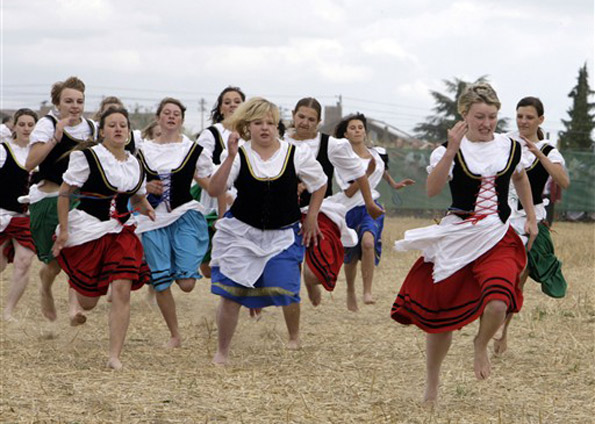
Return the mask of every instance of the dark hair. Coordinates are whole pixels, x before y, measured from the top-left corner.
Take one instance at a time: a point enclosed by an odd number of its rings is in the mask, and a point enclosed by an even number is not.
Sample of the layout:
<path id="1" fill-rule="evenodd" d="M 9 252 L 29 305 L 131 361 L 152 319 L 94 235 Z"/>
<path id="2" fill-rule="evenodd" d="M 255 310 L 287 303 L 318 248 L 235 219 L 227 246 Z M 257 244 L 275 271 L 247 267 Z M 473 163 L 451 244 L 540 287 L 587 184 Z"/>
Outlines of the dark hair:
<path id="1" fill-rule="evenodd" d="M 348 116 L 344 118 L 339 122 L 335 128 L 334 134 L 335 138 L 345 138 L 345 134 L 347 130 L 350 121 L 354 120 L 358 120 L 362 122 L 366 131 L 367 131 L 367 121 L 365 116 L 358 112 Z"/>
<path id="2" fill-rule="evenodd" d="M 166 104 L 173 104 L 177 106 L 181 109 L 182 116 L 182 120 L 184 120 L 185 116 L 186 107 L 184 106 L 180 100 L 171 97 L 167 97 L 163 99 L 162 99 L 158 106 L 156 113 L 156 115 L 158 118 L 163 109 Z"/>
<path id="3" fill-rule="evenodd" d="M 317 113 L 319 122 L 321 120 L 322 112 L 322 108 L 320 104 L 315 98 L 311 97 L 307 97 L 301 99 L 297 102 L 293 111 L 293 114 L 297 113 L 298 109 L 301 107 L 306 107 L 314 109 Z"/>
<path id="4" fill-rule="evenodd" d="M 15 128 L 18 121 L 21 116 L 29 116 L 33 118 L 35 123 L 38 121 L 38 117 L 37 113 L 32 110 L 28 108 L 22 108 L 17 110 L 14 114 L 12 118 L 13 125 L 12 134 L 13 139 L 16 138 L 16 133 L 14 129 Z"/>
<path id="5" fill-rule="evenodd" d="M 23 116 L 28 115 L 26 116 L 31 116 L 34 120 L 36 122 L 38 121 L 38 117 L 37 113 L 32 110 L 28 108 L 21 108 L 16 111 L 13 116 L 12 121 L 13 119 L 13 123 L 15 126 L 17 122 L 20 117 Z"/>
<path id="6" fill-rule="evenodd" d="M 243 103 L 246 99 L 246 97 L 239 87 L 228 86 L 220 93 L 217 99 L 216 103 L 211 111 L 210 118 L 213 124 L 221 122 L 224 120 L 224 116 L 220 111 L 221 105 L 222 107 L 223 99 L 224 95 L 229 92 L 237 92 L 240 96 Z"/>
<path id="7" fill-rule="evenodd" d="M 53 105 L 58 106 L 60 102 L 61 95 L 63 90 L 67 88 L 73 89 L 79 91 L 84 94 L 85 90 L 85 86 L 84 82 L 75 76 L 71 76 L 64 81 L 59 81 L 53 84 L 51 90 L 51 100 Z"/>
<path id="8" fill-rule="evenodd" d="M 12 118 L 8 115 L 2 114 L 2 122 L 0 123 L 4 124 L 10 121 L 11 121 Z"/>
<path id="9" fill-rule="evenodd" d="M 540 99 L 536 97 L 529 96 L 521 99 L 517 104 L 516 108 L 517 110 L 521 107 L 527 107 L 532 106 L 536 110 L 538 117 L 542 117 L 544 114 L 544 108 L 543 104 Z M 543 140 L 545 137 L 542 130 L 539 126 L 537 130 L 537 135 L 539 140 Z"/>

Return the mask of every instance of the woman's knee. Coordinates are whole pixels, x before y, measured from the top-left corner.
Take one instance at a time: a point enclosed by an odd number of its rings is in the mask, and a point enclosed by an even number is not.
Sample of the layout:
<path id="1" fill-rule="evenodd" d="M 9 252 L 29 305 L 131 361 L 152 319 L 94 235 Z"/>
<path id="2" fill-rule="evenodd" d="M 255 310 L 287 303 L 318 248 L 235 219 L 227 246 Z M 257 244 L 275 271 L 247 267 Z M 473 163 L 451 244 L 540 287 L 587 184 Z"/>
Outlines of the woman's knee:
<path id="1" fill-rule="evenodd" d="M 484 309 L 484 315 L 494 315 L 492 316 L 504 315 L 506 314 L 508 309 L 508 305 L 504 302 L 499 300 L 494 300 L 487 303 Z"/>
<path id="2" fill-rule="evenodd" d="M 186 279 L 180 279 L 176 281 L 182 291 L 186 292 L 190 292 L 194 289 L 196 280 L 192 278 L 188 278 Z"/>
<path id="3" fill-rule="evenodd" d="M 127 280 L 118 280 L 111 283 L 112 293 L 112 302 L 115 300 L 126 303 L 130 302 L 131 290 L 131 281 Z"/>
<path id="4" fill-rule="evenodd" d="M 375 247 L 375 244 L 374 237 L 371 233 L 367 232 L 363 234 L 362 241 L 362 250 L 367 251 L 373 251 Z"/>

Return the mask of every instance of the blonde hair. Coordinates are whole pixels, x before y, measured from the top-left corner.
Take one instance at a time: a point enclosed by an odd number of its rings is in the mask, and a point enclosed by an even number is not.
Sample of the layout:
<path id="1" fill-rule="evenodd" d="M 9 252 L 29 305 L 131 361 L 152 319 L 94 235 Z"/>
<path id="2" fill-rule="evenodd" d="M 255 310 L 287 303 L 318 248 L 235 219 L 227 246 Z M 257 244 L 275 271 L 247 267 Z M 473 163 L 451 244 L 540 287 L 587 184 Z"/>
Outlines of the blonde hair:
<path id="1" fill-rule="evenodd" d="M 278 107 L 269 101 L 261 97 L 254 97 L 239 106 L 233 114 L 233 115 L 224 121 L 224 126 L 239 133 L 240 137 L 245 140 L 249 140 L 251 138 L 249 130 L 249 125 L 252 121 L 265 118 L 267 114 L 271 114 L 276 126 L 279 123 L 280 115 Z"/>
<path id="2" fill-rule="evenodd" d="M 467 114 L 474 103 L 483 103 L 495 106 L 499 110 L 501 106 L 501 103 L 495 91 L 490 84 L 484 82 L 467 85 L 463 92 L 458 99 L 457 105 L 459 114 L 464 117 Z"/>

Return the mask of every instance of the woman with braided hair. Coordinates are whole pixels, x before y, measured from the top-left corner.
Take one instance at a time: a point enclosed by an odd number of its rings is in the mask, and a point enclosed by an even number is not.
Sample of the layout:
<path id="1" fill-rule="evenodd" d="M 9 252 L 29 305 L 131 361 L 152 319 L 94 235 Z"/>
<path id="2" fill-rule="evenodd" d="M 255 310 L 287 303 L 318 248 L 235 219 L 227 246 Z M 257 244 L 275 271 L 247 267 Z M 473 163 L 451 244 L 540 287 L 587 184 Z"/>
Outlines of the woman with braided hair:
<path id="1" fill-rule="evenodd" d="M 508 313 L 521 310 L 523 298 L 519 285 L 519 277 L 526 264 L 525 246 L 509 223 L 508 192 L 511 180 L 527 213 L 527 220 L 524 231 L 529 235 L 529 249 L 537 233 L 537 227 L 529 183 L 521 159 L 521 149 L 519 143 L 503 135 L 494 133 L 501 103 L 492 87 L 484 82 L 467 86 L 458 100 L 458 109 L 464 120 L 456 123 L 448 133 L 448 141 L 433 151 L 428 169 L 427 192 L 430 197 L 439 194 L 448 182 L 452 198 L 449 214 L 438 225 L 406 231 L 404 240 L 395 243 L 396 250 L 422 250 L 423 254 L 413 266 L 402 285 L 391 312 L 392 318 L 405 325 L 414 324 L 426 333 L 426 389 L 424 400 L 431 403 L 437 400 L 441 365 L 450 347 L 453 332 L 480 318 L 479 332 L 474 339 L 474 371 L 477 379 L 487 379 L 491 371 L 487 347 Z"/>

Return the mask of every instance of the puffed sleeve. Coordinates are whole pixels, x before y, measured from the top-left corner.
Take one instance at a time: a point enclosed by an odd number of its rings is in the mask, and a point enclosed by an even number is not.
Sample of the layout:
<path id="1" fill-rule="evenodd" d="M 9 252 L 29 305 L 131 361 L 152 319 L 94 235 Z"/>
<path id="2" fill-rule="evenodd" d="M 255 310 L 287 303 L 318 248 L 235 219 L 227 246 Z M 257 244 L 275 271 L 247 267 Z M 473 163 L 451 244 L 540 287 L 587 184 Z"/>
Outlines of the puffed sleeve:
<path id="1" fill-rule="evenodd" d="M 31 144 L 38 143 L 46 143 L 50 141 L 53 137 L 55 132 L 55 128 L 53 123 L 48 117 L 43 117 L 37 122 L 32 133 L 31 132 L 30 141 Z"/>
<path id="2" fill-rule="evenodd" d="M 63 175 L 64 182 L 72 186 L 81 187 L 87 180 L 90 174 L 89 164 L 82 151 L 72 151 L 69 156 L 69 162 L 68 167 L 66 171 Z"/>
<path id="3" fill-rule="evenodd" d="M 196 163 L 196 168 L 195 177 L 200 178 L 206 178 L 213 174 L 215 170 L 214 165 L 211 159 L 211 154 L 205 149 L 203 149 L 200 154 Z"/>
<path id="4" fill-rule="evenodd" d="M 565 160 L 564 158 L 558 149 L 555 148 L 551 150 L 547 156 L 549 160 L 553 163 L 558 163 L 565 167 Z"/>
<path id="5" fill-rule="evenodd" d="M 0 168 L 2 168 L 3 167 L 7 157 L 7 151 L 4 147 L 0 147 Z"/>
<path id="6" fill-rule="evenodd" d="M 311 193 L 321 188 L 325 184 L 327 183 L 327 178 L 320 163 L 315 158 L 308 148 L 304 146 L 295 146 L 294 164 L 298 177 L 306 186 L 307 190 Z"/>
<path id="7" fill-rule="evenodd" d="M 347 181 L 351 181 L 359 178 L 365 175 L 366 170 L 359 157 L 356 155 L 347 139 L 338 139 L 333 137 L 329 137 L 328 153 L 329 159 L 337 174 L 341 175 L 342 180 Z"/>
<path id="8" fill-rule="evenodd" d="M 444 155 L 446 151 L 446 147 L 442 146 L 438 146 L 437 148 L 432 151 L 430 158 L 430 164 L 426 169 L 429 175 L 440 161 Z M 453 175 L 452 173 L 454 166 L 454 160 L 449 171 L 449 176 L 451 179 Z M 522 168 L 522 163 L 521 166 Z"/>
<path id="9" fill-rule="evenodd" d="M 208 156 L 212 157 L 215 147 L 215 142 L 216 142 L 215 138 L 210 130 L 204 129 L 200 134 L 196 141 L 204 149 L 208 151 Z"/>

